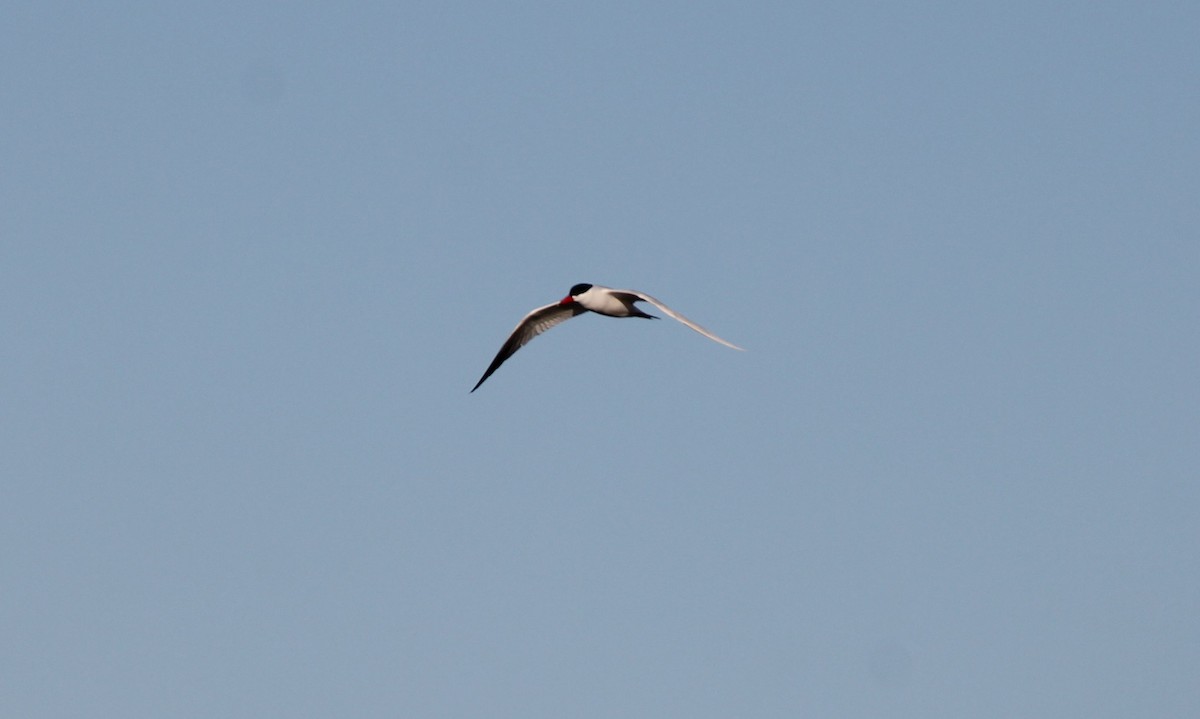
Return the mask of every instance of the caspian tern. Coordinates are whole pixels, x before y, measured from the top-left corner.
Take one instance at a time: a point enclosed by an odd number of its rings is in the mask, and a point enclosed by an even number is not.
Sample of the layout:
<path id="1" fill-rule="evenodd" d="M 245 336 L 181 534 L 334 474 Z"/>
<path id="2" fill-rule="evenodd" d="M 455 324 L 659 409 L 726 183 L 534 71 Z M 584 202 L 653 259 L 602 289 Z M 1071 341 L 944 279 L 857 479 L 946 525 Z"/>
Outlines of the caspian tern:
<path id="1" fill-rule="evenodd" d="M 611 317 L 634 317 L 658 319 L 634 306 L 639 301 L 650 303 L 667 315 L 708 338 L 738 351 L 744 349 L 723 339 L 671 309 L 657 299 L 636 290 L 616 289 L 584 283 L 573 285 L 568 295 L 558 302 L 537 308 L 526 315 L 514 329 L 474 388 L 472 393 L 510 357 L 535 337 L 566 320 L 589 311 Z"/>

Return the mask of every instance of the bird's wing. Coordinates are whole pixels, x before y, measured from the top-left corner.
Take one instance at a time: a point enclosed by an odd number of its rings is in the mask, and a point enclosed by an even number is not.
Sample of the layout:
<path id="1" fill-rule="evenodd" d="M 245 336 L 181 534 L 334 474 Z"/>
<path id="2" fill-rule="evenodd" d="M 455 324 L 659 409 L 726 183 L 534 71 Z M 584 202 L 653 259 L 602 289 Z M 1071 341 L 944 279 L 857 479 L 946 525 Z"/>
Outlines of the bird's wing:
<path id="1" fill-rule="evenodd" d="M 731 348 L 744 351 L 743 348 L 725 340 L 673 310 L 658 300 L 644 293 L 633 290 L 618 290 L 614 293 L 627 295 L 635 299 L 650 303 L 667 315 L 708 338 Z"/>
<path id="2" fill-rule="evenodd" d="M 568 319 L 587 311 L 586 309 L 576 303 L 569 303 L 565 305 L 554 303 L 536 309 L 527 314 L 514 329 L 497 354 L 479 381 L 471 391 L 473 392 L 502 364 L 518 350 L 538 335 Z"/>

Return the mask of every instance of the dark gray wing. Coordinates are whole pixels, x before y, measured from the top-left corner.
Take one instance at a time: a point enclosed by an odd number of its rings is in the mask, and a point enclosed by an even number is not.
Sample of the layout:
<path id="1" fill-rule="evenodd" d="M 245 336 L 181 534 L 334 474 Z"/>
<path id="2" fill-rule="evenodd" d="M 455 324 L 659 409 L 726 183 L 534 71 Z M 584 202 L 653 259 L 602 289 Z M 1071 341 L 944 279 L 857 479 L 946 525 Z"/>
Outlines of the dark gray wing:
<path id="1" fill-rule="evenodd" d="M 556 303 L 538 308 L 526 315 L 516 327 L 501 348 L 479 381 L 471 391 L 473 392 L 501 365 L 518 350 L 538 335 L 571 318 L 588 310 L 573 302 L 565 305 Z"/>

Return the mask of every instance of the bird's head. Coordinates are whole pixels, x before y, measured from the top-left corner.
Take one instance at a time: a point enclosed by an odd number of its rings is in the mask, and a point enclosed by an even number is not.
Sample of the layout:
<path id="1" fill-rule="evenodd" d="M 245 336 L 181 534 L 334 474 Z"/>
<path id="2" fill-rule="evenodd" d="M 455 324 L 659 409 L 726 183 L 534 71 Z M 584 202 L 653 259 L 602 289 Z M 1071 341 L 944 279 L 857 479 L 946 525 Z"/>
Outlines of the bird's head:
<path id="1" fill-rule="evenodd" d="M 580 283 L 573 286 L 570 290 L 567 296 L 562 299 L 559 304 L 568 304 L 575 301 L 575 298 L 589 291 L 592 287 L 592 285 L 587 283 Z"/>

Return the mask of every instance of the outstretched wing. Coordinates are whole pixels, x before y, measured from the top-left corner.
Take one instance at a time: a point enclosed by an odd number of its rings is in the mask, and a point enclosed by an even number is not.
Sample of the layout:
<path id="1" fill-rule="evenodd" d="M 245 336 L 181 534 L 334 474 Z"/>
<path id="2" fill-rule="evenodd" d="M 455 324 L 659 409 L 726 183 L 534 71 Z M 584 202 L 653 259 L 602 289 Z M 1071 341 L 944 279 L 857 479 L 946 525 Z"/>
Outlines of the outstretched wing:
<path id="1" fill-rule="evenodd" d="M 744 349 L 722 338 L 673 310 L 658 300 L 642 292 L 631 290 L 617 290 L 613 293 L 624 294 L 653 305 L 665 314 L 710 339 L 733 349 L 744 351 Z"/>
<path id="2" fill-rule="evenodd" d="M 538 335 L 568 319 L 587 311 L 586 309 L 576 303 L 561 304 L 555 303 L 538 308 L 527 314 L 515 328 L 471 392 L 473 392 L 501 365 L 518 350 Z"/>

